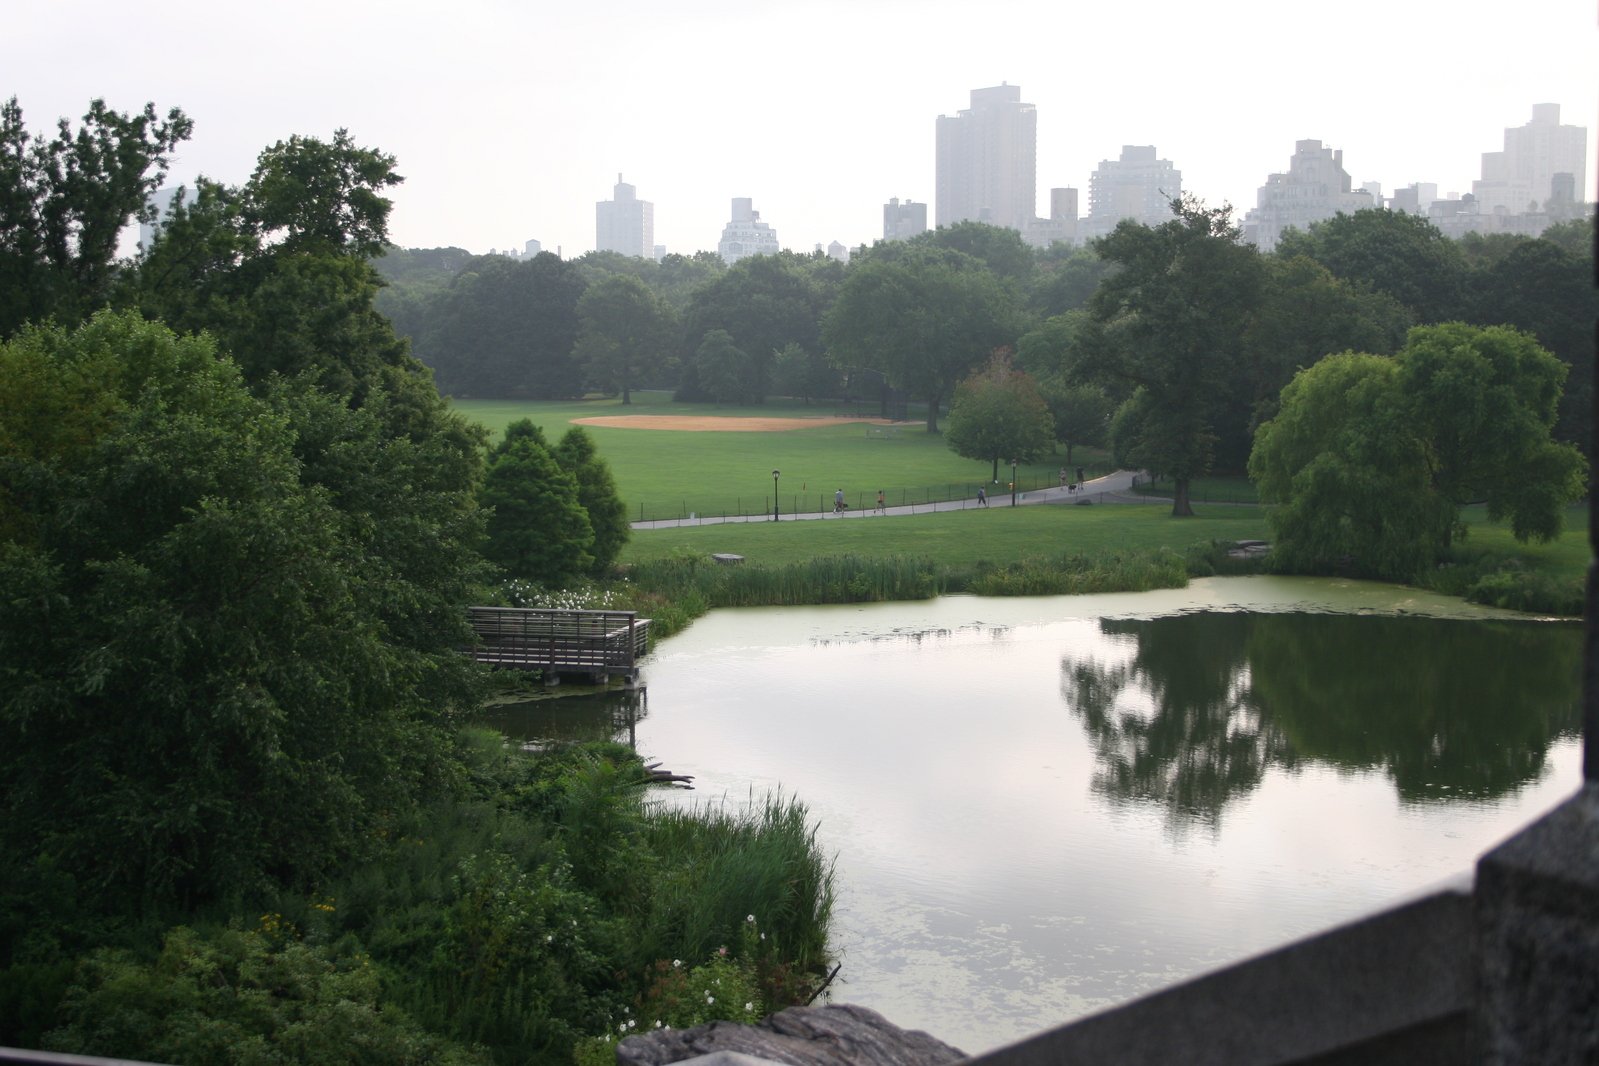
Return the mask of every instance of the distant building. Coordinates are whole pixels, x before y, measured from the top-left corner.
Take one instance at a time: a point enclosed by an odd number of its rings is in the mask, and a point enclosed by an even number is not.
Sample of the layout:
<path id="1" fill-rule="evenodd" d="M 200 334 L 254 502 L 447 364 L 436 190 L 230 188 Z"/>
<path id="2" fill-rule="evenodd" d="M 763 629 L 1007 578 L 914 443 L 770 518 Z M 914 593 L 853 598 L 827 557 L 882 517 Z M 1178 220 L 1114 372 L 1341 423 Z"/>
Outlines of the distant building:
<path id="1" fill-rule="evenodd" d="M 1431 204 L 1438 199 L 1438 188 L 1436 183 L 1413 183 L 1412 185 L 1396 190 L 1393 196 L 1387 202 L 1387 206 L 1393 211 L 1426 216 Z"/>
<path id="2" fill-rule="evenodd" d="M 936 225 L 946 226 L 971 219 L 1022 232 L 1036 214 L 1036 112 L 1033 105 L 1021 102 L 1019 86 L 1004 85 L 970 91 L 971 108 L 936 119 Z"/>
<path id="3" fill-rule="evenodd" d="M 530 259 L 541 253 L 542 249 L 541 242 L 535 239 L 526 240 L 522 257 Z"/>
<path id="4" fill-rule="evenodd" d="M 655 251 L 653 228 L 653 203 L 637 199 L 635 186 L 623 182 L 619 173 L 618 181 L 613 190 L 613 200 L 596 202 L 596 249 L 640 258 L 653 257 Z"/>
<path id="5" fill-rule="evenodd" d="M 848 248 L 838 241 L 834 240 L 829 243 L 826 250 L 826 255 L 830 258 L 841 263 L 847 264 L 850 259 L 850 252 Z"/>
<path id="6" fill-rule="evenodd" d="M 1482 153 L 1482 178 L 1473 183 L 1472 192 L 1480 214 L 1533 214 L 1543 212 L 1556 193 L 1556 175 L 1566 175 L 1559 188 L 1585 189 L 1586 128 L 1560 124 L 1560 105 L 1551 103 L 1534 104 L 1532 119 L 1524 126 L 1505 129 L 1503 151 Z"/>
<path id="7" fill-rule="evenodd" d="M 1078 189 L 1068 187 L 1050 189 L 1050 213 L 1048 218 L 1033 219 L 1022 233 L 1024 241 L 1034 247 L 1045 249 L 1056 243 L 1074 245 L 1078 243 Z"/>
<path id="8" fill-rule="evenodd" d="M 755 255 L 775 254 L 780 250 L 777 235 L 770 225 L 761 221 L 759 212 L 752 210 L 752 198 L 732 198 L 732 219 L 725 225 L 717 251 L 726 264 L 731 265 L 740 259 Z"/>
<path id="9" fill-rule="evenodd" d="M 1170 202 L 1181 195 L 1181 172 L 1168 160 L 1158 159 L 1155 146 L 1122 146 L 1120 158 L 1116 161 L 1102 160 L 1090 178 L 1090 213 L 1080 227 L 1084 240 L 1106 235 L 1123 219 L 1130 219 L 1154 227 L 1172 218 Z"/>
<path id="10" fill-rule="evenodd" d="M 1272 173 L 1257 193 L 1257 205 L 1246 213 L 1243 225 L 1244 240 L 1254 244 L 1263 252 L 1273 251 L 1283 233 L 1290 229 L 1308 230 L 1311 224 L 1329 219 L 1340 213 L 1350 214 L 1379 206 L 1381 202 L 1366 189 L 1354 190 L 1349 175 L 1343 168 L 1342 151 L 1324 147 L 1318 139 L 1297 140 L 1287 173 Z"/>
<path id="11" fill-rule="evenodd" d="M 909 200 L 902 202 L 897 198 L 892 198 L 883 207 L 883 240 L 888 241 L 909 239 L 927 231 L 927 205 Z"/>

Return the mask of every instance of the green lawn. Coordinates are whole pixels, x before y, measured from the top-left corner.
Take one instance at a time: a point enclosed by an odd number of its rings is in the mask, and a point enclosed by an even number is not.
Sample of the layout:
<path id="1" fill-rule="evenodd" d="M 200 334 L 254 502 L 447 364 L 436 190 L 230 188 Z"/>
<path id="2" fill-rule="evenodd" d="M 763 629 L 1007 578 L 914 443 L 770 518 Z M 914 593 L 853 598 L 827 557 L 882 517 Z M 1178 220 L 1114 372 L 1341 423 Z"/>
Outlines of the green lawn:
<path id="1" fill-rule="evenodd" d="M 782 512 L 831 510 L 833 491 L 843 487 L 853 509 L 870 508 L 880 488 L 892 505 L 974 496 L 980 483 L 999 494 L 989 482 L 990 464 L 963 459 L 948 449 L 941 435 L 928 435 L 920 423 L 903 424 L 887 435 L 859 423 L 770 433 L 676 432 L 586 426 L 610 466 L 632 521 L 697 515 L 766 514 L 772 509 L 773 469 L 781 471 L 778 486 Z M 611 415 L 646 414 L 795 417 L 835 414 L 833 405 L 772 404 L 744 407 L 667 403 L 664 393 L 634 393 L 634 404 L 626 408 L 615 399 L 562 403 L 456 400 L 452 406 L 497 434 L 513 419 L 531 418 L 554 444 L 576 418 Z M 1065 463 L 1064 451 L 1018 469 L 1021 491 L 1058 484 L 1058 469 Z M 1072 461 L 1091 477 L 1111 469 L 1104 452 L 1076 448 Z M 1010 471 L 1002 466 L 999 479 L 1008 486 Z"/>
<path id="2" fill-rule="evenodd" d="M 1038 505 L 917 515 L 737 524 L 635 531 L 621 558 L 623 562 L 645 561 L 683 553 L 706 554 L 722 551 L 741 555 L 753 564 L 782 565 L 824 556 L 850 554 L 869 556 L 905 555 L 929 558 L 942 566 L 961 567 L 984 562 L 1003 564 L 1029 558 L 1046 558 L 1069 554 L 1106 554 L 1120 550 L 1150 550 L 1165 546 L 1181 551 L 1194 544 L 1218 540 L 1263 539 L 1268 535 L 1262 511 L 1252 507 L 1217 507 L 1190 519 L 1176 519 L 1162 506 L 1098 506 Z"/>

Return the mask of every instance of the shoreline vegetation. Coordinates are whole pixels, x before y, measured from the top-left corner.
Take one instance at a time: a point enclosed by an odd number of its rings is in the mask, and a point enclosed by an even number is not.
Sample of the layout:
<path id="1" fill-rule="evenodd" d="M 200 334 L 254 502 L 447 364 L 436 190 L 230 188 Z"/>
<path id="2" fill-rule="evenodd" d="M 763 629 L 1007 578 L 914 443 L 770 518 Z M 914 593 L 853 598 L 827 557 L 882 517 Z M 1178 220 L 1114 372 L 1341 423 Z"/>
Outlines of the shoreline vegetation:
<path id="1" fill-rule="evenodd" d="M 1228 554 L 1237 542 L 1269 538 L 1262 507 L 1242 503 L 1213 509 L 1197 518 L 1175 519 L 1152 508 L 1034 506 L 842 523 L 759 523 L 637 532 L 623 552 L 617 579 L 548 593 L 510 581 L 499 592 L 507 604 L 635 610 L 650 618 L 657 639 L 680 631 L 709 610 L 720 607 L 793 606 L 923 599 L 951 593 L 999 596 L 1123 592 L 1182 587 L 1193 577 L 1274 573 L 1271 555 L 1234 558 Z M 1580 617 L 1588 553 L 1585 512 L 1579 507 L 1568 512 L 1566 532 L 1548 544 L 1518 544 L 1505 525 L 1488 522 L 1481 508 L 1467 509 L 1470 534 L 1456 549 L 1454 559 L 1412 584 L 1474 603 L 1542 615 Z M 743 556 L 733 565 L 713 561 L 713 552 Z"/>

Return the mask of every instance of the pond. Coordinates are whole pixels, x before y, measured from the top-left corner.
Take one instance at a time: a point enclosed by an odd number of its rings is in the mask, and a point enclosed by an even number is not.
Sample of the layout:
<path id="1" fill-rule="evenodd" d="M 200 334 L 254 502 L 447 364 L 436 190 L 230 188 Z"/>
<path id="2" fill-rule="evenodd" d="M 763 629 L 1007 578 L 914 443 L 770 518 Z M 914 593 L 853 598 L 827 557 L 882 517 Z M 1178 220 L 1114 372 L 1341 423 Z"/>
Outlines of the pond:
<path id="1" fill-rule="evenodd" d="M 1574 792 L 1580 783 L 1579 626 L 1493 612 L 1405 588 L 1357 582 L 1255 577 L 1199 580 L 1183 591 L 1013 600 L 955 596 L 919 603 L 716 611 L 658 647 L 644 668 L 645 696 L 629 708 L 601 701 L 560 710 L 562 731 L 586 714 L 601 735 L 632 736 L 640 752 L 696 779 L 696 792 L 671 794 L 664 802 L 741 802 L 778 790 L 804 800 L 837 862 L 836 944 L 843 966 L 832 998 L 866 1005 L 975 1054 L 1368 912 L 1470 868 L 1480 853 Z M 506 731 L 532 738 L 552 735 L 549 702 L 496 716 Z"/>

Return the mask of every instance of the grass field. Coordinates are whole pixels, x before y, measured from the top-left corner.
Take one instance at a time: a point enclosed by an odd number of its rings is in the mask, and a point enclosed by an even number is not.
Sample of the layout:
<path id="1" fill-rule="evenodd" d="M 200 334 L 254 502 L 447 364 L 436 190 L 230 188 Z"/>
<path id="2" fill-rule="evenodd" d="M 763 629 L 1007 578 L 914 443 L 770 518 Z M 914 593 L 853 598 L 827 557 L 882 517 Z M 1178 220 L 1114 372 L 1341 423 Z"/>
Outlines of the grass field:
<path id="1" fill-rule="evenodd" d="M 949 450 L 942 436 L 926 434 L 922 423 L 907 423 L 888 429 L 857 423 L 773 432 L 682 432 L 585 426 L 611 468 L 631 520 L 771 513 L 774 469 L 779 471 L 778 488 L 782 514 L 830 510 L 834 491 L 842 487 L 853 509 L 870 508 L 880 488 L 893 505 L 972 497 L 980 483 L 995 491 L 989 480 L 990 464 L 963 459 Z M 815 417 L 835 415 L 833 406 L 773 404 L 745 407 L 668 403 L 664 393 L 636 393 L 630 408 L 610 399 L 559 404 L 456 399 L 451 405 L 497 435 L 512 420 L 530 417 L 554 443 L 576 419 L 631 414 L 710 415 L 724 417 Z M 1064 451 L 1018 469 L 1021 491 L 1058 484 L 1058 469 L 1065 463 Z M 1072 459 L 1090 477 L 1111 470 L 1105 452 L 1078 448 Z M 1008 487 L 1010 470 L 1002 466 L 999 479 Z"/>
<path id="2" fill-rule="evenodd" d="M 773 469 L 778 470 L 782 514 L 829 510 L 834 490 L 842 486 L 854 510 L 869 512 L 879 488 L 893 505 L 974 496 L 978 485 L 988 485 L 996 505 L 980 511 L 813 521 L 731 523 L 636 532 L 621 559 L 627 564 L 722 552 L 743 555 L 751 566 L 785 567 L 827 557 L 915 557 L 952 570 L 1078 555 L 1103 556 L 1168 548 L 1180 552 L 1215 541 L 1271 538 L 1263 507 L 1210 501 L 1254 500 L 1253 487 L 1241 477 L 1197 480 L 1193 491 L 1198 517 L 1173 520 L 1164 506 L 1004 506 L 1007 487 L 989 484 L 989 465 L 959 458 L 918 423 L 902 424 L 892 433 L 854 423 L 765 432 L 699 432 L 588 426 L 634 520 L 771 512 Z M 1585 507 L 1568 511 L 1566 534 L 1551 544 L 1518 544 L 1505 526 L 1488 523 L 1482 507 L 1466 508 L 1469 537 L 1456 550 L 1456 567 L 1429 577 L 1429 585 L 1471 596 L 1484 576 L 1504 571 L 1513 586 L 1561 585 L 1567 599 L 1585 571 L 1589 556 Z M 629 408 L 614 400 L 554 403 L 455 400 L 453 406 L 497 435 L 512 420 L 530 417 L 554 443 L 577 419 L 631 414 L 752 418 L 822 418 L 840 413 L 829 405 L 771 404 L 747 407 L 674 404 L 662 393 L 636 393 Z M 1018 470 L 1022 490 L 1057 483 L 1062 453 Z M 1112 469 L 1104 452 L 1079 448 L 1073 460 L 1091 476 Z"/>
<path id="3" fill-rule="evenodd" d="M 1268 534 L 1262 510 L 1252 507 L 1217 507 L 1191 519 L 1175 519 L 1161 506 L 1102 506 L 1036 505 L 932 514 L 780 523 L 760 522 L 636 531 L 623 553 L 622 562 L 637 562 L 687 554 L 734 553 L 757 565 L 786 565 L 825 555 L 922 556 L 942 566 L 959 567 L 1083 553 L 1091 555 L 1168 547 L 1180 552 L 1195 544 L 1219 540 L 1264 539 Z"/>

